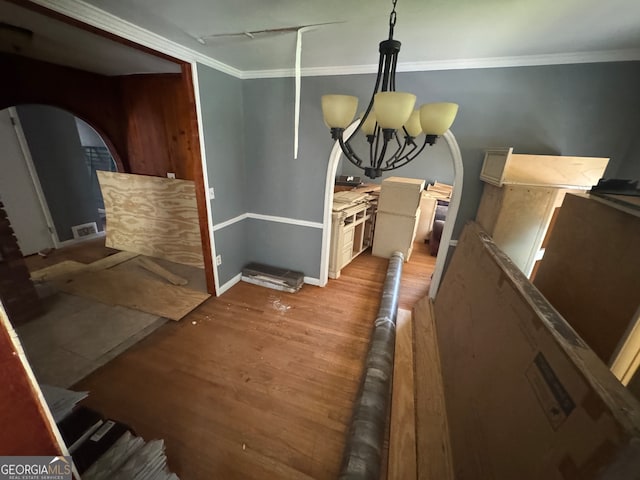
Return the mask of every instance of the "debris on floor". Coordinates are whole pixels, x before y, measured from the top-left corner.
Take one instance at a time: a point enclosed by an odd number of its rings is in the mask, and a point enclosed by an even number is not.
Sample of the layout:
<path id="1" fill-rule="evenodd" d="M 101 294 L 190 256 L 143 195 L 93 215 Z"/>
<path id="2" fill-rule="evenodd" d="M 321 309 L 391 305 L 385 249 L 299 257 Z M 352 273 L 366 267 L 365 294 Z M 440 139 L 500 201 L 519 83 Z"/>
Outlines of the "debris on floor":
<path id="1" fill-rule="evenodd" d="M 294 293 L 300 290 L 304 282 L 304 273 L 257 263 L 250 263 L 243 268 L 242 273 L 242 280 L 246 282 L 290 293 Z"/>

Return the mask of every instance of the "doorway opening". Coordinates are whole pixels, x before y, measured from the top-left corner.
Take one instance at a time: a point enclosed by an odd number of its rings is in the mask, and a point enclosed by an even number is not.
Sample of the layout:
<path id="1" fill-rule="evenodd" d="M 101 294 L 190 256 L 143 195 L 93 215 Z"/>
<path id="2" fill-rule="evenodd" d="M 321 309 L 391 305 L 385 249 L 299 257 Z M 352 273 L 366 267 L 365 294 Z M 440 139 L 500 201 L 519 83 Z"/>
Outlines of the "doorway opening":
<path id="1" fill-rule="evenodd" d="M 451 240 L 461 198 L 463 182 L 463 168 L 462 159 L 459 147 L 453 133 L 449 130 L 443 135 L 442 139 L 446 145 L 453 169 L 453 189 L 449 203 L 448 211 L 442 232 L 434 269 L 429 288 L 429 296 L 434 299 L 450 252 L 454 244 Z M 334 184 L 338 167 L 342 157 L 342 152 L 336 140 L 329 158 L 325 188 L 325 202 L 323 222 L 323 231 L 320 280 L 320 285 L 324 286 L 328 282 L 329 276 L 332 211 L 334 200 Z M 357 127 L 360 120 L 355 120 L 345 131 L 343 135 L 346 139 Z M 426 165 L 423 177 L 428 177 L 428 165 Z M 398 170 L 397 176 L 403 176 L 402 170 Z"/>
<path id="2" fill-rule="evenodd" d="M 0 165 L 5 173 L 0 181 L 0 194 L 23 256 L 48 252 L 74 243 L 99 237 L 104 234 L 105 218 L 103 201 L 96 174 L 97 170 L 118 171 L 117 164 L 102 136 L 86 122 L 67 111 L 52 106 L 37 104 L 25 104 L 0 111 L 0 126 L 3 143 L 8 147 Z"/>

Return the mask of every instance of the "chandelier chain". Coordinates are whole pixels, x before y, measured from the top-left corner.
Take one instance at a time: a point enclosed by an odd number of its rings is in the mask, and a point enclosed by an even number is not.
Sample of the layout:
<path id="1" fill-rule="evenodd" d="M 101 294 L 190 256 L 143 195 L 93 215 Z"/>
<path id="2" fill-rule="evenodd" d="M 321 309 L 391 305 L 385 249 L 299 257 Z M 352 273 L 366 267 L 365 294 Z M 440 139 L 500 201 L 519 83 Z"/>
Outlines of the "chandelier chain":
<path id="1" fill-rule="evenodd" d="M 396 12 L 396 8 L 397 0 L 392 0 L 392 4 L 393 6 L 392 10 L 390 14 L 389 25 L 389 38 L 391 39 L 393 36 L 394 28 L 396 24 L 397 15 Z"/>

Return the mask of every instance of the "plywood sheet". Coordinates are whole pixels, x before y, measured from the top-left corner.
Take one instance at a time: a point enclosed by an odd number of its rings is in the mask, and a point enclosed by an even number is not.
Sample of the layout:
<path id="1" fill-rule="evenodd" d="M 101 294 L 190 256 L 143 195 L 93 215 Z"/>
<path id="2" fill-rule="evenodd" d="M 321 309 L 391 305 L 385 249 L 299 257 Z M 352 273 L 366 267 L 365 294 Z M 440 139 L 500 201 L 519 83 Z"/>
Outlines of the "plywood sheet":
<path id="1" fill-rule="evenodd" d="M 567 480 L 637 478 L 640 471 L 640 404 L 617 380 L 595 354 L 509 259 L 475 223 L 465 227 L 435 302 L 435 315 L 456 478 L 529 479 Z"/>
<path id="2" fill-rule="evenodd" d="M 128 270 L 122 271 L 110 269 L 84 272 L 70 279 L 57 283 L 58 288 L 64 292 L 90 298 L 106 304 L 119 305 L 165 317 L 174 320 L 179 320 L 211 296 L 188 288 L 170 285 L 160 280 L 151 279 L 144 276 Z"/>
<path id="3" fill-rule="evenodd" d="M 194 183 L 190 181 L 99 171 L 98 176 L 105 204 L 107 223 L 106 227 L 107 235 L 106 245 L 112 248 L 165 259 L 202 268 L 204 264 Z"/>
<path id="4" fill-rule="evenodd" d="M 503 182 L 511 184 L 532 185 L 544 186 L 581 187 L 589 188 L 597 183 L 603 175 L 608 163 L 609 158 L 538 155 L 512 154 L 505 168 Z"/>
<path id="5" fill-rule="evenodd" d="M 111 268 L 122 263 L 132 259 L 138 256 L 140 254 L 125 251 L 121 251 L 95 261 L 87 265 L 86 266 L 88 270 L 101 270 Z"/>
<path id="6" fill-rule="evenodd" d="M 551 303 L 567 320 L 604 362 L 609 362 L 626 333 L 631 321 L 640 305 L 639 283 L 640 273 L 640 257 L 638 250 L 640 243 L 640 218 L 586 196 L 570 194 L 566 196 L 535 279 L 535 284 Z"/>
<path id="7" fill-rule="evenodd" d="M 454 479 L 453 472 L 452 456 L 439 352 L 438 348 L 432 302 L 427 296 L 416 303 L 413 310 L 413 322 L 415 345 L 415 370 L 416 420 L 417 464 L 418 480 L 450 480 Z"/>
<path id="8" fill-rule="evenodd" d="M 80 262 L 70 260 L 66 260 L 55 264 L 51 265 L 42 269 L 37 270 L 30 273 L 31 279 L 34 281 L 44 281 L 51 280 L 58 277 L 72 275 L 85 269 L 87 265 Z"/>
<path id="9" fill-rule="evenodd" d="M 412 320 L 411 311 L 399 309 L 397 314 L 395 348 L 395 355 L 393 376 L 389 450 L 387 480 L 413 480 L 417 479 L 415 415 L 414 394 Z"/>

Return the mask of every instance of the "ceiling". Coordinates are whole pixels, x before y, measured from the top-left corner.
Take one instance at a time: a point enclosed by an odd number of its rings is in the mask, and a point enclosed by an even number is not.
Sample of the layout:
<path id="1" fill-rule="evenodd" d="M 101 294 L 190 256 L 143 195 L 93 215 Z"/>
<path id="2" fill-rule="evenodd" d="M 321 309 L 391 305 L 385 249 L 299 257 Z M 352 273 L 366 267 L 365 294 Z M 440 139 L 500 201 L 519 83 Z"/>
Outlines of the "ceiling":
<path id="1" fill-rule="evenodd" d="M 296 42 L 296 27 L 327 22 L 302 34 L 302 69 L 308 73 L 375 71 L 378 59 L 377 44 L 387 37 L 391 0 L 84 0 L 89 4 L 235 69 L 244 77 L 267 72 L 289 71 L 293 68 Z M 481 65 L 488 66 L 623 60 L 640 60 L 640 2 L 635 0 L 449 0 L 398 0 L 395 38 L 403 42 L 399 70 L 423 70 Z M 34 37 L 19 53 L 35 58 L 107 75 L 179 72 L 177 64 L 0 0 L 0 21 L 32 30 Z M 292 32 L 246 36 L 243 32 L 294 27 Z M 15 51 L 11 40 L 0 30 L 0 51 Z M 82 0 L 67 0 L 62 3 L 82 5 Z"/>
<path id="2" fill-rule="evenodd" d="M 19 54 L 29 57 L 105 75 L 120 75 L 150 73 L 179 73 L 181 68 L 178 64 L 127 46 L 100 36 L 9 3 L 0 0 L 0 22 L 27 29 L 33 32 L 31 40 L 19 34 L 13 34 L 0 28 L 0 51 Z"/>
<path id="3" fill-rule="evenodd" d="M 387 37 L 390 0 L 87 0 L 90 4 L 242 71 L 289 69 L 293 67 L 296 33 L 266 35 L 209 38 L 204 46 L 196 39 L 207 36 L 333 22 L 303 34 L 302 68 L 348 67 L 377 64 L 377 43 Z M 599 60 L 626 51 L 626 58 L 640 59 L 640 2 L 635 0 L 403 0 L 398 0 L 396 38 L 404 42 L 399 61 L 406 66 L 489 58 L 512 59 L 535 56 L 550 57 L 569 54 L 587 56 L 597 51 Z"/>

